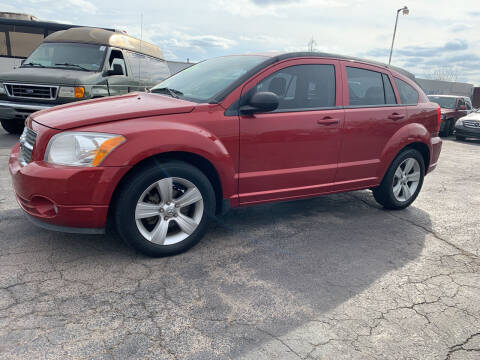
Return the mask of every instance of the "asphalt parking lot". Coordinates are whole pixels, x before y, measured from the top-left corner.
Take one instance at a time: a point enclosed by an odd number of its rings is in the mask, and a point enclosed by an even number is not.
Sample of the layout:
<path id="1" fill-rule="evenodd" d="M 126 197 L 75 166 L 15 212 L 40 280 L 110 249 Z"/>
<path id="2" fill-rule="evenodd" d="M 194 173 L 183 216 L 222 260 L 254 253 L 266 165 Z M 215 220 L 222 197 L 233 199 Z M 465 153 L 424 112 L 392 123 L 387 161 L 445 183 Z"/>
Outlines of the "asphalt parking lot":
<path id="1" fill-rule="evenodd" d="M 153 259 L 137 254 L 113 237 L 60 234 L 36 228 L 23 217 L 12 195 L 7 167 L 9 148 L 16 140 L 0 131 L 0 359 L 294 359 L 480 359 L 480 141 L 458 142 L 446 139 L 437 170 L 427 177 L 422 192 L 412 207 L 400 212 L 384 211 L 375 202 L 368 190 L 314 199 L 233 210 L 218 221 L 200 244 L 185 254 L 171 258 Z"/>

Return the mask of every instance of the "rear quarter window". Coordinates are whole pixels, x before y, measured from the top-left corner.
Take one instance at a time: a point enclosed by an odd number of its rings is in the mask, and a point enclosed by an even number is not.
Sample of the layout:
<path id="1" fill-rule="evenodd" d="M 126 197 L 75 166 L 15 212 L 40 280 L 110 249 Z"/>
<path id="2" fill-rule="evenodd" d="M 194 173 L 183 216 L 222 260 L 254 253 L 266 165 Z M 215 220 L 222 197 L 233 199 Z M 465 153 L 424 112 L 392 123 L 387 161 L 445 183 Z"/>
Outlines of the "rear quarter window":
<path id="1" fill-rule="evenodd" d="M 404 81 L 397 78 L 395 78 L 395 82 L 399 93 L 402 104 L 412 105 L 416 105 L 418 102 L 419 95 L 417 91 L 410 85 Z"/>

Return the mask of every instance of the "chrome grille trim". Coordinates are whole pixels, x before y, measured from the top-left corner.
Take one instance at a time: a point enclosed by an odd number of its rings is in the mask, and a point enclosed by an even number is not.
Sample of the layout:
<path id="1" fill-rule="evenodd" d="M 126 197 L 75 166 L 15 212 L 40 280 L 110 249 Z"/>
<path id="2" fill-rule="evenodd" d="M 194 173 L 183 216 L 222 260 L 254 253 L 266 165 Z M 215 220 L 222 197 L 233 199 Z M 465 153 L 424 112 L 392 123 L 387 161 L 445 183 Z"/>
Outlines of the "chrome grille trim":
<path id="1" fill-rule="evenodd" d="M 29 84 L 15 83 L 11 83 L 5 82 L 4 86 L 8 96 L 14 98 L 34 99 L 53 100 L 57 98 L 59 86 L 49 85 Z"/>
<path id="2" fill-rule="evenodd" d="M 463 125 L 467 127 L 480 129 L 480 123 L 479 121 L 471 120 L 463 120 Z"/>
<path id="3" fill-rule="evenodd" d="M 20 161 L 22 165 L 26 165 L 26 164 L 30 163 L 37 135 L 32 129 L 25 127 L 23 132 L 20 138 Z"/>

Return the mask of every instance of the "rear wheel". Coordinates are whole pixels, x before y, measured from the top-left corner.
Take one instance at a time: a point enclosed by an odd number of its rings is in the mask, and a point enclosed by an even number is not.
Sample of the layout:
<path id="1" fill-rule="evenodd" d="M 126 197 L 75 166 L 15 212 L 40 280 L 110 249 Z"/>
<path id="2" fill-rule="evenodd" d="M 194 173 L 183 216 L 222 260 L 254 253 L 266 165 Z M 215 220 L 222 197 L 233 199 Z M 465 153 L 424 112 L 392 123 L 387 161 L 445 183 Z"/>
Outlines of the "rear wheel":
<path id="1" fill-rule="evenodd" d="M 388 209 L 392 209 L 396 210 L 406 208 L 415 200 L 419 193 L 423 184 L 425 169 L 424 160 L 422 154 L 418 151 L 414 149 L 408 149 L 403 151 L 395 158 L 383 179 L 381 185 L 373 190 L 373 194 L 376 201 Z"/>
<path id="2" fill-rule="evenodd" d="M 198 169 L 186 163 L 178 161 L 172 161 L 150 168 L 141 171 L 129 179 L 119 194 L 115 208 L 115 219 L 117 231 L 124 240 L 142 253 L 151 256 L 166 256 L 175 255 L 185 251 L 198 243 L 207 230 L 208 223 L 215 213 L 215 198 L 214 191 L 207 177 Z"/>
<path id="3" fill-rule="evenodd" d="M 0 122 L 5 131 L 12 134 L 20 134 L 22 133 L 24 129 L 24 125 L 25 121 L 22 119 L 11 119 L 7 120 L 5 119 L 1 119 Z"/>

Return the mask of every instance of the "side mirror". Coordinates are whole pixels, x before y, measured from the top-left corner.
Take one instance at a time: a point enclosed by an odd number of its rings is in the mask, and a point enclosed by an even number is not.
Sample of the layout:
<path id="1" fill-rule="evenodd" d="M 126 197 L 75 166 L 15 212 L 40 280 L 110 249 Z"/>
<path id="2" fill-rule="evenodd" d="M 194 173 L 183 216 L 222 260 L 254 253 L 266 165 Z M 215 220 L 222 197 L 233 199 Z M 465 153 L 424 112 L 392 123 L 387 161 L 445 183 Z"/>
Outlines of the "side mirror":
<path id="1" fill-rule="evenodd" d="M 108 69 L 105 73 L 106 76 L 119 75 L 124 75 L 123 69 L 121 65 L 119 64 L 113 64 L 113 69 L 109 70 Z"/>
<path id="2" fill-rule="evenodd" d="M 460 110 L 467 110 L 467 109 L 466 105 L 459 105 L 458 108 Z"/>
<path id="3" fill-rule="evenodd" d="M 263 112 L 269 112 L 274 110 L 278 108 L 279 104 L 279 98 L 275 93 L 271 92 L 256 92 L 249 100 L 246 104 L 240 107 L 240 112 L 243 114 L 251 114 Z"/>

